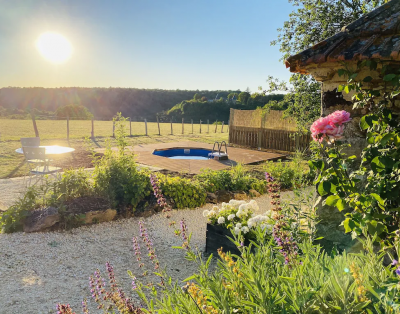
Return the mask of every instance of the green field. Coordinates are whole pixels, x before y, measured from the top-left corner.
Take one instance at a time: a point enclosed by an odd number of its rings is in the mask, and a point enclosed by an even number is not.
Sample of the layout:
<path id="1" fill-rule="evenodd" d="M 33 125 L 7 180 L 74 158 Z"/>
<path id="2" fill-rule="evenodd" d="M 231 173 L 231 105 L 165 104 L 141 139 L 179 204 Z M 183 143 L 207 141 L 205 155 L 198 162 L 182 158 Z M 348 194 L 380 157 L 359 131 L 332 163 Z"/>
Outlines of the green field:
<path id="1" fill-rule="evenodd" d="M 35 136 L 31 120 L 0 119 L 0 140 L 3 141 L 15 140 L 19 141 L 21 137 L 28 137 Z M 41 139 L 67 139 L 67 121 L 63 120 L 36 120 Z M 91 120 L 71 120 L 69 123 L 70 139 L 75 139 L 89 137 L 91 136 Z M 113 133 L 113 121 L 94 121 L 94 133 L 95 137 L 110 137 Z M 131 122 L 132 136 L 140 136 L 145 135 L 145 122 Z M 200 134 L 200 124 L 193 124 L 193 134 L 191 123 L 184 123 L 184 135 Z M 160 123 L 160 134 L 163 136 L 171 134 L 171 123 Z M 148 135 L 159 135 L 157 123 L 147 123 L 147 130 Z M 215 134 L 215 125 L 202 124 L 201 128 L 202 134 L 207 133 L 208 129 L 210 133 Z M 182 123 L 172 123 L 173 135 L 182 135 Z M 130 134 L 130 123 L 126 121 L 126 131 Z M 218 125 L 216 133 L 221 133 L 221 125 Z M 224 126 L 224 132 L 228 131 L 227 126 Z"/>
<path id="2" fill-rule="evenodd" d="M 91 121 L 70 121 L 70 140 L 67 142 L 67 132 L 66 121 L 54 120 L 38 120 L 37 124 L 40 135 L 42 145 L 56 145 L 72 147 L 76 149 L 76 153 L 63 156 L 62 158 L 54 161 L 55 165 L 63 168 L 90 167 L 90 161 L 85 144 L 85 138 L 91 136 Z M 224 133 L 221 133 L 221 125 L 219 125 L 215 134 L 215 125 L 210 125 L 210 132 L 207 134 L 207 125 L 202 125 L 202 132 L 200 135 L 200 124 L 193 124 L 193 135 L 191 124 L 184 124 L 184 134 L 182 134 L 182 124 L 177 123 L 173 124 L 173 135 L 171 135 L 171 127 L 170 123 L 160 123 L 160 129 L 161 137 L 158 133 L 158 128 L 157 123 L 148 123 L 148 136 L 145 136 L 145 126 L 144 122 L 132 122 L 132 137 L 128 137 L 128 144 L 134 146 L 134 145 L 167 142 L 175 142 L 185 140 L 190 140 L 209 143 L 217 141 L 228 140 L 228 128 L 224 125 Z M 8 178 L 26 175 L 28 170 L 24 163 L 24 159 L 22 155 L 15 153 L 15 149 L 20 148 L 20 137 L 31 137 L 35 136 L 31 120 L 22 120 L 0 119 L 0 178 Z M 93 147 L 104 148 L 108 139 L 114 147 L 114 140 L 112 136 L 113 123 L 110 121 L 95 121 L 95 138 L 92 142 Z M 129 136 L 130 128 L 129 122 L 126 122 L 126 130 Z"/>

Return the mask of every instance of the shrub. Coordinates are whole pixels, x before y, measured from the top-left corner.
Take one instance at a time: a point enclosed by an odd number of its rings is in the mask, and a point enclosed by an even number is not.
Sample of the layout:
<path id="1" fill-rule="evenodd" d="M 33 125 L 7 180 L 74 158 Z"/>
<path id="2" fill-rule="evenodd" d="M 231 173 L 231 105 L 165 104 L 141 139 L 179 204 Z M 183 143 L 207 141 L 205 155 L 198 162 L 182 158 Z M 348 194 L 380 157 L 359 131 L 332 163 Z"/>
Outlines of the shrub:
<path id="1" fill-rule="evenodd" d="M 114 152 L 109 145 L 107 148 L 104 157 L 100 159 L 94 158 L 95 167 L 94 174 L 94 188 L 96 193 L 104 197 L 108 198 L 113 205 L 120 210 L 131 205 L 134 211 L 138 203 L 151 193 L 152 189 L 150 183 L 148 170 L 139 170 L 132 154 L 128 154 L 124 151 L 127 145 L 124 123 L 127 120 L 119 114 L 114 118 L 115 126 L 115 134 L 118 150 Z"/>
<path id="2" fill-rule="evenodd" d="M 208 192 L 215 192 L 219 190 L 232 191 L 243 191 L 248 192 L 251 188 L 261 193 L 265 192 L 266 180 L 260 180 L 254 177 L 248 172 L 245 169 L 241 164 L 239 164 L 229 170 L 225 170 L 215 171 L 207 169 L 202 171 L 202 173 L 196 176 L 196 178 L 204 188 Z"/>
<path id="3" fill-rule="evenodd" d="M 64 172 L 58 179 L 54 180 L 45 179 L 43 186 L 32 186 L 6 211 L 0 216 L 0 226 L 3 232 L 7 233 L 11 232 L 22 231 L 25 218 L 29 215 L 30 211 L 47 206 L 53 206 L 61 208 L 64 202 L 71 199 L 92 194 L 92 186 L 88 172 L 87 172 L 82 169 L 78 170 L 69 170 Z"/>
<path id="4" fill-rule="evenodd" d="M 204 188 L 196 181 L 192 181 L 189 179 L 178 177 L 172 177 L 161 175 L 159 175 L 159 181 L 161 185 L 164 195 L 172 199 L 178 209 L 187 208 L 193 208 L 201 206 L 205 204 L 206 198 L 206 192 Z"/>
<path id="5" fill-rule="evenodd" d="M 15 203 L 4 212 L 0 215 L 0 227 L 2 232 L 9 233 L 20 231 L 22 231 L 23 224 L 25 219 L 29 214 L 30 211 L 38 207 L 38 197 L 39 195 L 38 190 L 31 186 Z"/>
<path id="6" fill-rule="evenodd" d="M 282 188 L 298 188 L 306 185 L 311 183 L 313 174 L 310 169 L 307 163 L 303 158 L 301 153 L 297 152 L 293 158 L 293 159 L 287 162 L 283 162 L 281 159 L 275 162 L 271 161 L 267 162 L 264 168 L 266 172 L 270 173 L 272 177 L 273 177 L 281 184 Z"/>
<path id="7" fill-rule="evenodd" d="M 94 189 L 97 194 L 109 199 L 112 204 L 117 208 L 121 209 L 131 205 L 134 210 L 138 203 L 151 193 L 151 187 L 147 171 L 143 170 L 139 170 L 133 156 L 131 155 L 120 154 L 109 149 L 103 158 L 98 161 L 95 167 L 94 174 Z"/>
<path id="8" fill-rule="evenodd" d="M 206 191 L 214 193 L 218 190 L 232 190 L 232 183 L 231 172 L 227 170 L 216 171 L 208 169 L 204 169 L 202 173 L 196 176 L 196 179 L 202 184 Z"/>

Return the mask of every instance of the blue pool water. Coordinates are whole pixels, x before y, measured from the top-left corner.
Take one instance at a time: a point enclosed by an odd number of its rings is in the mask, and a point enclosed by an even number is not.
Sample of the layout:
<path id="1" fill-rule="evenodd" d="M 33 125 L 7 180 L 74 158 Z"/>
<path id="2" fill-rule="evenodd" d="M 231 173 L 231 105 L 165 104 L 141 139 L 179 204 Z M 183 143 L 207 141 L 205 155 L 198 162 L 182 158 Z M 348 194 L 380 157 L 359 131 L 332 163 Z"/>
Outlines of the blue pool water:
<path id="1" fill-rule="evenodd" d="M 207 160 L 209 159 L 208 154 L 211 153 L 211 150 L 203 149 L 190 149 L 176 148 L 172 148 L 174 149 L 160 150 L 156 150 L 152 153 L 157 156 L 166 157 L 172 159 L 181 159 L 202 160 Z"/>

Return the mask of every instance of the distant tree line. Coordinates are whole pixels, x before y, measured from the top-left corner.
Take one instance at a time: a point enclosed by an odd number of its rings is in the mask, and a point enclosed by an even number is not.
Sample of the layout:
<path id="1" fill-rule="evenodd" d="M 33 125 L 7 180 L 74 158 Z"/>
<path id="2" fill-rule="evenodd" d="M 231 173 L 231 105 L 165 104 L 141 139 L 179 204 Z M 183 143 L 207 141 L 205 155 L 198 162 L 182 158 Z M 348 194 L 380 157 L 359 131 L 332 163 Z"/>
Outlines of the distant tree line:
<path id="1" fill-rule="evenodd" d="M 78 87 L 44 88 L 35 87 L 29 88 L 8 87 L 0 89 L 0 105 L 7 113 L 12 112 L 25 116 L 33 109 L 35 110 L 35 116 L 39 112 L 44 113 L 52 112 L 54 117 L 58 108 L 70 105 L 79 105 L 87 108 L 89 112 L 93 114 L 96 119 L 111 119 L 117 112 L 121 112 L 123 116 L 141 119 L 145 118 L 149 120 L 154 120 L 157 113 L 166 112 L 177 104 L 185 100 L 192 99 L 195 94 L 201 95 L 200 99 L 214 100 L 217 98 L 227 99 L 229 94 L 234 93 L 240 93 L 240 91 L 204 91 L 147 89 L 125 88 L 82 88 Z"/>
<path id="2" fill-rule="evenodd" d="M 265 95 L 261 93 L 257 93 L 251 94 L 247 92 L 234 92 L 228 94 L 226 98 L 222 97 L 217 100 L 209 100 L 203 95 L 199 93 L 195 94 L 192 100 L 185 100 L 179 103 L 166 112 L 167 116 L 177 121 L 183 118 L 188 120 L 193 119 L 197 121 L 200 119 L 204 121 L 208 120 L 213 121 L 217 120 L 226 122 L 229 120 L 230 108 L 245 110 L 252 110 L 260 107 L 264 108 L 268 108 L 276 110 L 286 110 L 289 104 L 282 102 L 284 95 L 280 94 L 275 94 Z"/>

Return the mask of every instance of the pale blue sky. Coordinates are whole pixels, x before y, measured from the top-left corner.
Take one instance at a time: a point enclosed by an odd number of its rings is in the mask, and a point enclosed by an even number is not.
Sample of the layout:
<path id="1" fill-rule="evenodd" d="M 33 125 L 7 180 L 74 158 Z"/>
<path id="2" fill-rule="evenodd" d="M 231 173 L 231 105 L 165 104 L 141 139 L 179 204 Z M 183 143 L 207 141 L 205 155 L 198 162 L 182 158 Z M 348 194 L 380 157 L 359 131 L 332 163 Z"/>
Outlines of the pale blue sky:
<path id="1" fill-rule="evenodd" d="M 278 47 L 271 47 L 269 42 L 277 37 L 276 29 L 282 26 L 293 8 L 285 0 L 80 0 L 0 0 L 0 87 L 13 86 L 29 87 L 33 86 L 52 87 L 78 86 L 87 87 L 126 87 L 172 89 L 245 90 L 248 86 L 254 93 L 260 85 L 264 86 L 268 74 L 287 80 L 290 74 L 281 61 Z M 46 31 L 59 32 L 70 41 L 74 50 L 72 57 L 64 64 L 54 65 L 40 55 L 35 46 L 36 39 Z"/>

